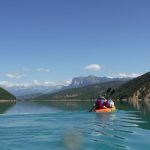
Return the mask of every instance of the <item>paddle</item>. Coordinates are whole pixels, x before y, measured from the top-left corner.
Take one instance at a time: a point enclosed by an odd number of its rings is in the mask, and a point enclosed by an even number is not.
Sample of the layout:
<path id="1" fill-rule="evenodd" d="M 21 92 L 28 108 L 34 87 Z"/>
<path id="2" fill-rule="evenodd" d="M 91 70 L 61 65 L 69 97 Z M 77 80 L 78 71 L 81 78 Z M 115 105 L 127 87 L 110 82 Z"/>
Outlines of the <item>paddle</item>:
<path id="1" fill-rule="evenodd" d="M 115 90 L 113 89 L 110 94 L 111 95 L 113 95 L 115 92 Z"/>
<path id="2" fill-rule="evenodd" d="M 105 93 L 105 97 L 111 90 L 111 87 L 110 89 L 109 87 Z M 89 111 L 90 112 L 95 108 L 95 104 Z"/>
<path id="3" fill-rule="evenodd" d="M 106 92 L 107 95 L 111 90 L 111 88 L 108 88 Z"/>
<path id="4" fill-rule="evenodd" d="M 95 104 L 89 111 L 90 112 L 95 108 Z"/>

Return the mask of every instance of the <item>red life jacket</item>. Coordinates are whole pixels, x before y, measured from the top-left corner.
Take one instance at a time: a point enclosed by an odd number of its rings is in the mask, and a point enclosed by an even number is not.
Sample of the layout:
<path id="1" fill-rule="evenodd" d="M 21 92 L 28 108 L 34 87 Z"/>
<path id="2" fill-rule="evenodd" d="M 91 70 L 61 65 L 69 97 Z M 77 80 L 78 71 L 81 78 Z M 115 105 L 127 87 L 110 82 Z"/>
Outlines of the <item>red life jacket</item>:
<path id="1" fill-rule="evenodd" d="M 97 100 L 96 103 L 96 109 L 104 108 L 103 107 L 103 105 L 101 100 Z"/>
<path id="2" fill-rule="evenodd" d="M 105 101 L 104 104 L 104 106 L 109 107 L 109 105 L 108 101 Z"/>

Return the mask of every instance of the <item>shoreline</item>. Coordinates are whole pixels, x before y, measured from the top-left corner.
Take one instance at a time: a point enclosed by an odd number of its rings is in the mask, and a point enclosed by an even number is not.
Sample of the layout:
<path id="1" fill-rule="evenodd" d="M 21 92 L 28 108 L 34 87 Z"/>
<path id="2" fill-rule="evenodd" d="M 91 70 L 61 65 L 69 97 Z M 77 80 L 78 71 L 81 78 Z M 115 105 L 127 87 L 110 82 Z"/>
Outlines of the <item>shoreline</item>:
<path id="1" fill-rule="evenodd" d="M 89 100 L 91 99 L 86 100 L 74 99 L 70 99 L 56 100 L 52 100 L 48 99 L 50 100 L 44 99 L 46 100 L 29 100 L 33 102 L 42 101 L 56 101 L 69 102 L 75 101 L 79 102 L 77 101 L 81 102 L 80 101 L 84 102 L 85 101 L 89 101 L 93 102 L 95 100 Z"/>
<path id="2" fill-rule="evenodd" d="M 0 99 L 0 103 L 9 103 L 7 102 L 11 103 L 15 103 L 17 101 L 15 100 L 10 100 Z"/>

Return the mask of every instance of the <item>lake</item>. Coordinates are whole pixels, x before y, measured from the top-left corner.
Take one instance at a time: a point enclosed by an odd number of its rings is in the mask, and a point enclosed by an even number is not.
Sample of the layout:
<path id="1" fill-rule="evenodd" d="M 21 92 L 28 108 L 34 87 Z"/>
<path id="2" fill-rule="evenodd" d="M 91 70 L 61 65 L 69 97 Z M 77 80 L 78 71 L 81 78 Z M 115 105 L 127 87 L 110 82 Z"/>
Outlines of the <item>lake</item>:
<path id="1" fill-rule="evenodd" d="M 149 142 L 150 135 L 150 113 L 148 112 L 136 110 L 131 107 L 127 105 L 117 104 L 117 108 L 116 112 L 110 113 L 99 113 L 89 112 L 92 106 L 92 102 L 62 102 L 47 101 L 43 102 L 18 102 L 15 104 L 0 104 L 0 150 L 127 150 L 150 150 L 150 140 Z"/>

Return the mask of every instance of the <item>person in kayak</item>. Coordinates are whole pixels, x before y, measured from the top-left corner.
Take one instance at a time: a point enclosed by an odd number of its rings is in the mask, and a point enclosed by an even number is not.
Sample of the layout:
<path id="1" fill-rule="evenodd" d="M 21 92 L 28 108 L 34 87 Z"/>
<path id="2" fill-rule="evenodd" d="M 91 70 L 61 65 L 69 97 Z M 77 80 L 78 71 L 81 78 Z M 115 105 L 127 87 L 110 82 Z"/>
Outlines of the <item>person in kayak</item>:
<path id="1" fill-rule="evenodd" d="M 112 99 L 108 99 L 109 105 L 110 108 L 114 107 L 114 103 Z"/>
<path id="2" fill-rule="evenodd" d="M 99 96 L 96 101 L 95 104 L 95 109 L 99 109 L 106 108 L 106 106 L 104 106 L 105 98 L 103 96 Z"/>
<path id="3" fill-rule="evenodd" d="M 105 99 L 104 103 L 103 104 L 105 107 L 110 108 L 114 107 L 114 103 L 110 97 L 109 99 Z"/>

